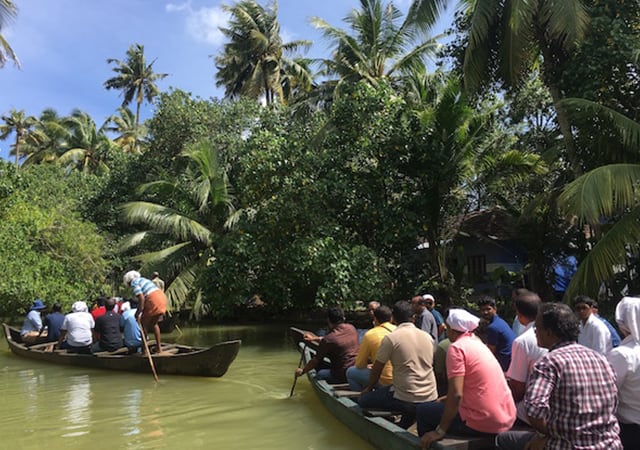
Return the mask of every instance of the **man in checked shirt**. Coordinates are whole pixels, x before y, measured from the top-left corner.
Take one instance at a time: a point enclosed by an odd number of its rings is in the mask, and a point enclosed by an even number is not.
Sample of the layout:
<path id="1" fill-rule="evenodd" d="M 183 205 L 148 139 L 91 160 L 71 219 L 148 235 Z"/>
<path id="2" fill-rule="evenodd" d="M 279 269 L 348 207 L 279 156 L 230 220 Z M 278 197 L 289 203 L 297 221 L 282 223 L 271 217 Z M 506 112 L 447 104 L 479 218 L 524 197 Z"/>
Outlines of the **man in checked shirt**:
<path id="1" fill-rule="evenodd" d="M 510 431 L 497 435 L 496 447 L 503 450 L 518 449 L 596 450 L 600 449 L 623 450 L 619 435 L 619 426 L 615 416 L 618 400 L 614 373 L 604 356 L 577 343 L 580 322 L 566 304 L 546 303 L 541 306 L 534 325 L 539 347 L 548 348 L 549 353 L 537 361 L 528 380 L 525 402 L 526 412 L 535 432 L 521 431 Z"/>

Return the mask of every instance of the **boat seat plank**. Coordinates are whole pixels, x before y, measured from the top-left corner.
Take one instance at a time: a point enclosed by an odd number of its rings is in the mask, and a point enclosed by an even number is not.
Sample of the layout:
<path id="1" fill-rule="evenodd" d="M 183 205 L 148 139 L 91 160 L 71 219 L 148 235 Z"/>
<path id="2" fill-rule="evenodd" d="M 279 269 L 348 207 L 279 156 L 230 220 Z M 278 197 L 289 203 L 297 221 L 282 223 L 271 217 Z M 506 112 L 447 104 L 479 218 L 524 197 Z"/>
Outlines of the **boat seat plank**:
<path id="1" fill-rule="evenodd" d="M 128 348 L 126 347 L 122 347 L 114 351 L 108 352 L 110 351 L 96 352 L 95 355 L 99 357 L 118 355 L 125 354 L 129 353 L 128 352 Z"/>
<path id="2" fill-rule="evenodd" d="M 432 449 L 441 450 L 486 450 L 495 448 L 495 439 L 492 437 L 475 437 L 461 436 L 447 435 L 442 440 L 438 441 L 431 446 Z"/>
<path id="3" fill-rule="evenodd" d="M 396 416 L 401 416 L 403 412 L 397 411 L 382 410 L 370 409 L 363 409 L 363 412 L 365 416 L 373 417 L 390 418 Z"/>
<path id="4" fill-rule="evenodd" d="M 346 390 L 349 388 L 349 384 L 347 383 L 336 383 L 338 384 L 327 383 L 335 390 Z"/>
<path id="5" fill-rule="evenodd" d="M 337 397 L 342 397 L 355 398 L 360 397 L 361 393 L 360 391 L 344 390 L 334 390 L 334 396 Z"/>

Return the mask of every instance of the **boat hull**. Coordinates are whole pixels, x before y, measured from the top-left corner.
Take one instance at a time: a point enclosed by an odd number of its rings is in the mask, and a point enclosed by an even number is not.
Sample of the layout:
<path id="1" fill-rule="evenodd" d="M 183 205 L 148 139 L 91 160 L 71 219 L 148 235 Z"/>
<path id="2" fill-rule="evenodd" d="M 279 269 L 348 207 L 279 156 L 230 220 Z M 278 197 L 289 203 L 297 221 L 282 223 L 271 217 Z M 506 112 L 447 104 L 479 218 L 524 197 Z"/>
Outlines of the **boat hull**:
<path id="1" fill-rule="evenodd" d="M 211 377 L 220 377 L 224 375 L 237 355 L 241 344 L 240 339 L 221 343 L 205 348 L 177 345 L 172 347 L 178 351 L 170 355 L 152 355 L 157 374 L 172 375 L 181 375 Z M 140 355 L 112 354 L 103 353 L 98 355 L 69 353 L 65 351 L 46 351 L 40 346 L 32 348 L 26 346 L 20 342 L 20 335 L 18 330 L 3 323 L 3 328 L 7 342 L 11 351 L 16 355 L 40 361 L 64 365 L 131 372 L 150 373 L 149 359 Z"/>

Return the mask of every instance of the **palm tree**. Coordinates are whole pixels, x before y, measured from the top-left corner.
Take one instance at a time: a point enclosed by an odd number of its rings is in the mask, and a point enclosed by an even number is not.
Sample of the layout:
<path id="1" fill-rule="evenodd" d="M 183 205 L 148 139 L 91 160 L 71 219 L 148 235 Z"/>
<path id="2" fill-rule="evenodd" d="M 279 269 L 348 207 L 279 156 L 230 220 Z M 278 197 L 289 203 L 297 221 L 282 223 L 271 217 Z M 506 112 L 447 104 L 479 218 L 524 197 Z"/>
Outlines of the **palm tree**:
<path id="1" fill-rule="evenodd" d="M 113 140 L 125 153 L 141 153 L 140 144 L 146 134 L 146 128 L 144 125 L 137 127 L 135 121 L 135 116 L 129 108 L 121 107 L 117 110 L 120 115 L 113 115 L 107 119 L 107 125 L 104 130 L 117 133 L 119 135 Z"/>
<path id="2" fill-rule="evenodd" d="M 139 189 L 140 194 L 151 193 L 166 200 L 162 203 L 139 201 L 127 203 L 121 207 L 125 220 L 132 224 L 144 224 L 148 230 L 131 235 L 123 241 L 122 249 L 126 251 L 140 244 L 150 245 L 153 250 L 134 257 L 143 264 L 142 271 L 155 270 L 175 275 L 166 292 L 171 308 L 178 308 L 188 300 L 194 300 L 194 314 L 201 316 L 208 311 L 195 281 L 214 260 L 216 238 L 235 225 L 239 213 L 235 210 L 226 172 L 218 159 L 217 153 L 207 141 L 201 141 L 188 147 L 183 153 L 190 163 L 188 170 L 178 181 L 160 181 L 144 184 Z M 179 209 L 169 206 L 173 201 L 187 206 Z"/>
<path id="3" fill-rule="evenodd" d="M 17 9 L 11 0 L 0 0 L 0 67 L 3 67 L 7 60 L 12 59 L 19 68 L 20 66 L 19 60 L 9 44 L 2 34 L 2 30 L 10 20 L 14 19 L 17 13 Z"/>
<path id="4" fill-rule="evenodd" d="M 552 97 L 558 121 L 566 146 L 568 158 L 574 172 L 578 176 L 581 171 L 577 158 L 568 115 L 560 104 L 561 94 L 557 82 L 557 71 L 560 65 L 585 37 L 589 21 L 587 9 L 582 0 L 538 0 L 522 2 L 501 2 L 493 0 L 462 0 L 467 5 L 470 16 L 470 28 L 468 32 L 468 45 L 465 51 L 464 62 L 464 75 L 465 87 L 472 91 L 477 90 L 490 76 L 492 60 L 497 57 L 497 75 L 510 86 L 519 85 L 538 63 L 541 56 L 543 77 Z"/>
<path id="5" fill-rule="evenodd" d="M 45 163 L 52 163 L 56 162 L 59 156 L 64 153 L 67 148 L 70 132 L 66 118 L 58 115 L 57 111 L 51 108 L 46 108 L 40 115 L 35 125 L 32 136 L 23 148 L 23 154 L 25 155 L 24 166 Z"/>
<path id="6" fill-rule="evenodd" d="M 438 48 L 436 41 L 425 33 L 434 23 L 437 17 L 434 11 L 429 16 L 426 4 L 431 2 L 414 2 L 403 21 L 402 13 L 391 3 L 384 5 L 381 0 L 360 0 L 360 9 L 354 9 L 345 19 L 350 28 L 349 32 L 332 26 L 318 17 L 311 19 L 312 24 L 323 32 L 324 36 L 334 44 L 333 58 L 322 61 L 325 67 L 323 75 L 338 77 L 338 82 L 365 80 L 375 86 L 380 79 L 385 78 L 394 81 L 425 64 L 425 58 L 433 56 Z M 422 8 L 418 9 L 418 4 L 423 4 Z"/>
<path id="7" fill-rule="evenodd" d="M 37 122 L 36 118 L 32 116 L 26 116 L 24 110 L 10 109 L 9 114 L 1 117 L 4 122 L 4 125 L 0 125 L 0 140 L 5 140 L 12 134 L 14 134 L 14 143 L 12 144 L 10 153 L 15 156 L 15 164 L 18 168 L 21 155 L 22 146 L 26 144 L 29 139 L 29 135 L 33 130 Z"/>
<path id="8" fill-rule="evenodd" d="M 57 163 L 65 167 L 78 169 L 84 174 L 104 174 L 110 171 L 106 161 L 114 143 L 104 134 L 104 127 L 98 129 L 92 118 L 86 113 L 76 110 L 65 121 L 70 130 L 68 145 L 68 149 L 61 155 L 57 159 Z"/>
<path id="9" fill-rule="evenodd" d="M 119 75 L 107 80 L 104 84 L 106 89 L 117 89 L 122 91 L 123 97 L 122 107 L 128 106 L 135 98 L 136 104 L 135 127 L 137 131 L 139 125 L 141 105 L 143 101 L 152 102 L 153 98 L 158 95 L 159 91 L 156 82 L 165 78 L 168 74 L 158 74 L 153 72 L 153 66 L 155 59 L 147 65 L 145 58 L 143 45 L 136 44 L 129 47 L 126 54 L 126 60 L 122 61 L 117 59 L 107 59 L 107 64 L 116 64 L 112 69 Z"/>
<path id="10" fill-rule="evenodd" d="M 215 58 L 216 69 L 216 86 L 225 86 L 225 96 L 232 99 L 241 96 L 258 99 L 263 96 L 268 105 L 277 101 L 285 103 L 288 99 L 282 88 L 289 88 L 288 92 L 294 92 L 290 87 L 295 86 L 307 91 L 311 85 L 311 79 L 306 60 L 286 57 L 302 48 L 307 48 L 311 45 L 310 41 L 299 40 L 283 44 L 280 34 L 280 27 L 277 17 L 277 1 L 273 2 L 270 8 L 266 9 L 253 0 L 243 0 L 231 6 L 226 5 L 222 6 L 231 16 L 228 28 L 221 28 L 222 33 L 230 40 L 224 46 L 223 53 Z"/>
<path id="11" fill-rule="evenodd" d="M 640 164 L 621 163 L 605 165 L 587 172 L 566 186 L 558 201 L 560 205 L 570 217 L 575 217 L 580 225 L 586 224 L 590 232 L 597 241 L 580 265 L 570 284 L 566 294 L 570 297 L 578 293 L 596 294 L 602 282 L 613 277 L 617 265 L 624 264 L 628 253 L 638 252 L 637 244 L 640 240 L 640 193 L 638 189 L 640 178 Z M 562 105 L 577 114 L 594 115 L 611 123 L 618 132 L 622 144 L 631 149 L 640 150 L 640 124 L 627 117 L 599 104 L 583 99 L 564 99 Z"/>

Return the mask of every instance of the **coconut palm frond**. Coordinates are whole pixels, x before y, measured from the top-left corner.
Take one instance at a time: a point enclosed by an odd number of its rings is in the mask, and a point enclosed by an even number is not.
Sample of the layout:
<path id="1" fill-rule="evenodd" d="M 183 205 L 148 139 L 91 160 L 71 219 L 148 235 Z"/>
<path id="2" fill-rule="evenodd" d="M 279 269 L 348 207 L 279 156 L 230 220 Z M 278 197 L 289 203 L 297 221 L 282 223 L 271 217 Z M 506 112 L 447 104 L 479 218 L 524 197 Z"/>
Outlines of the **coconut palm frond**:
<path id="1" fill-rule="evenodd" d="M 620 219 L 597 243 L 581 263 L 568 288 L 566 294 L 570 298 L 578 294 L 587 293 L 595 298 L 597 294 L 602 281 L 611 279 L 615 273 L 616 265 L 624 264 L 628 246 L 640 243 L 640 208 L 637 208 Z"/>
<path id="2" fill-rule="evenodd" d="M 146 231 L 141 232 L 133 233 L 123 238 L 119 243 L 117 249 L 120 252 L 125 252 L 138 245 L 144 241 L 148 237 L 153 233 Z"/>
<path id="3" fill-rule="evenodd" d="M 189 246 L 193 247 L 191 242 L 183 242 L 178 244 L 155 251 L 142 254 L 135 256 L 133 259 L 142 263 L 142 270 L 146 269 L 150 266 L 156 265 L 163 261 L 172 259 L 173 256 L 176 255 L 186 247 Z"/>
<path id="4" fill-rule="evenodd" d="M 638 194 L 638 182 L 640 178 L 640 165 L 634 164 L 614 164 L 597 168 L 579 177 L 567 186 L 559 198 L 559 204 L 567 214 L 577 216 L 580 221 L 595 224 L 600 223 L 602 217 L 610 217 L 626 208 L 637 206 Z"/>
<path id="5" fill-rule="evenodd" d="M 168 234 L 181 241 L 193 239 L 205 246 L 211 245 L 211 232 L 204 226 L 197 221 L 182 214 L 170 208 L 160 205 L 148 202 L 129 202 L 120 207 L 126 221 L 132 224 L 143 223 L 158 232 Z"/>
<path id="6" fill-rule="evenodd" d="M 612 124 L 620 134 L 623 144 L 631 148 L 640 149 L 640 124 L 632 119 L 610 108 L 589 100 L 578 98 L 566 98 L 559 102 L 560 105 L 570 111 L 578 117 L 584 117 L 588 118 L 595 116 L 604 118 Z"/>
<path id="7" fill-rule="evenodd" d="M 168 303 L 167 307 L 171 310 L 175 310 L 186 304 L 190 296 L 193 295 L 196 278 L 196 266 L 195 264 L 185 268 L 178 273 L 165 292 Z"/>

